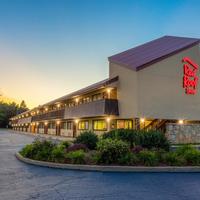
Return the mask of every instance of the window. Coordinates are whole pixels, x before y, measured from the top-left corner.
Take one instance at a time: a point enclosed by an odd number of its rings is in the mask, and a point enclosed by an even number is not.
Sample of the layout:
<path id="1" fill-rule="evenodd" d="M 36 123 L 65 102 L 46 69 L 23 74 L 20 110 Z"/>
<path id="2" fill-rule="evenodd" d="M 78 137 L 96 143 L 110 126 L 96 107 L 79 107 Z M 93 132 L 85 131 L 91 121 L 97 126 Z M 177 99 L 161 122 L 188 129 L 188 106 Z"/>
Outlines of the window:
<path id="1" fill-rule="evenodd" d="M 131 120 L 117 120 L 117 129 L 132 129 L 133 127 L 133 121 Z"/>
<path id="2" fill-rule="evenodd" d="M 66 122 L 62 122 L 61 125 L 61 129 L 66 129 L 66 125 L 67 123 Z"/>
<path id="3" fill-rule="evenodd" d="M 43 123 L 39 123 L 38 129 L 39 128 L 44 128 L 44 124 Z"/>
<path id="4" fill-rule="evenodd" d="M 73 123 L 71 122 L 67 122 L 67 128 L 68 130 L 72 130 L 73 128 Z"/>
<path id="5" fill-rule="evenodd" d="M 83 99 L 83 103 L 87 103 L 90 102 L 90 97 L 84 97 Z"/>
<path id="6" fill-rule="evenodd" d="M 89 124 L 88 121 L 80 121 L 78 124 L 78 129 L 81 130 L 85 130 L 89 128 Z"/>
<path id="7" fill-rule="evenodd" d="M 51 122 L 53 123 L 49 123 L 48 126 L 49 129 L 55 129 L 55 122 Z"/>
<path id="8" fill-rule="evenodd" d="M 93 129 L 96 130 L 102 131 L 107 130 L 107 124 L 105 120 L 94 120 L 93 123 Z"/>
<path id="9" fill-rule="evenodd" d="M 100 93 L 96 94 L 92 96 L 92 100 L 94 101 L 102 99 L 102 95 L 103 94 Z"/>
<path id="10" fill-rule="evenodd" d="M 64 129 L 72 130 L 73 129 L 73 125 L 71 121 L 67 122 L 63 122 L 61 125 L 61 128 Z"/>

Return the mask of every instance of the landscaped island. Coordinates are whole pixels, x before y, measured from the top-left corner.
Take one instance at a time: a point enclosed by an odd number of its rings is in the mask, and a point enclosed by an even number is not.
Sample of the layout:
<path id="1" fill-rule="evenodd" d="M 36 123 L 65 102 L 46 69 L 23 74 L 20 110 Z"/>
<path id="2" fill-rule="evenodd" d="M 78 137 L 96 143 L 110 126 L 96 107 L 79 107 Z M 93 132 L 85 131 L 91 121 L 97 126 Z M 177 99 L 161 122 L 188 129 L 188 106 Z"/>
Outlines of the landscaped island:
<path id="1" fill-rule="evenodd" d="M 37 139 L 31 144 L 26 145 L 19 153 L 24 157 L 35 160 L 71 164 L 103 165 L 115 165 L 138 166 L 196 166 L 200 165 L 200 151 L 190 145 L 182 145 L 174 151 L 170 151 L 170 144 L 162 132 L 154 131 L 139 131 L 133 130 L 119 129 L 104 133 L 100 138 L 92 132 L 85 132 L 78 136 L 72 144 L 67 141 L 59 142 L 43 139 Z"/>

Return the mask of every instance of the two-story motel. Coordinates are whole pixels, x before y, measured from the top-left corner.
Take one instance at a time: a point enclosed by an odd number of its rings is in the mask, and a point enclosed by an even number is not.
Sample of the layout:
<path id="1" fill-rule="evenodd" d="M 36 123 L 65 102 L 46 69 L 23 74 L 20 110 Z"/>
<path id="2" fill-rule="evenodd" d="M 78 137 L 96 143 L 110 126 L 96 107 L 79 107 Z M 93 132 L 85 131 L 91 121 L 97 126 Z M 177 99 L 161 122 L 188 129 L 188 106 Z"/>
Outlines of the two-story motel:
<path id="1" fill-rule="evenodd" d="M 122 128 L 149 129 L 158 129 L 170 132 L 172 140 L 185 141 L 183 135 L 190 142 L 195 140 L 187 131 L 192 130 L 195 135 L 196 140 L 200 140 L 200 136 L 198 136 L 200 117 L 200 90 L 198 84 L 200 57 L 200 50 L 199 45 L 200 39 L 168 36 L 165 36 L 160 38 L 112 56 L 108 58 L 109 64 L 109 78 L 72 93 L 59 98 L 16 116 L 11 119 L 11 123 L 14 130 L 71 137 L 75 137 L 83 131 L 87 130 L 91 130 L 99 134 L 109 130 Z M 175 139 L 172 137 L 180 137 Z M 173 124 L 173 126 L 168 125 Z"/>

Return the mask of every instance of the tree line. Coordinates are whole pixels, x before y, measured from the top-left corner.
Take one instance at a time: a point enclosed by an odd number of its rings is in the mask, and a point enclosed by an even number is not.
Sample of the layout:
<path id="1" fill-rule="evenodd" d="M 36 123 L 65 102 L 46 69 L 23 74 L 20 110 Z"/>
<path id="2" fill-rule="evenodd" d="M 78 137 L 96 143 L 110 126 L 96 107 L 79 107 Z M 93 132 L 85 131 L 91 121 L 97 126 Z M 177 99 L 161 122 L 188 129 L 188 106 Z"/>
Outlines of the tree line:
<path id="1" fill-rule="evenodd" d="M 28 110 L 29 110 L 26 105 L 25 101 L 23 100 L 20 104 L 14 103 L 16 102 L 9 103 L 2 101 L 0 101 L 0 128 L 5 128 L 9 127 L 9 119 L 14 116 L 24 112 Z"/>

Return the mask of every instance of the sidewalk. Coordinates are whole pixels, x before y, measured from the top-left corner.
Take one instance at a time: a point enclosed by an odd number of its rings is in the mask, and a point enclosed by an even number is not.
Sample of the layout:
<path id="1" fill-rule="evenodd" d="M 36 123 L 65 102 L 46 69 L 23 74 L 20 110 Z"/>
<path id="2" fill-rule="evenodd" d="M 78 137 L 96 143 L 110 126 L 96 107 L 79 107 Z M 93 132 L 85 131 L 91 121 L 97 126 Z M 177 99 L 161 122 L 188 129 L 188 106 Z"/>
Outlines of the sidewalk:
<path id="1" fill-rule="evenodd" d="M 11 129 L 9 131 L 15 134 L 21 134 L 33 137 L 37 138 L 35 137 L 40 137 L 48 139 L 56 140 L 65 141 L 73 141 L 75 138 L 60 136 L 49 135 L 47 134 L 33 133 L 27 132 L 15 131 Z"/>

